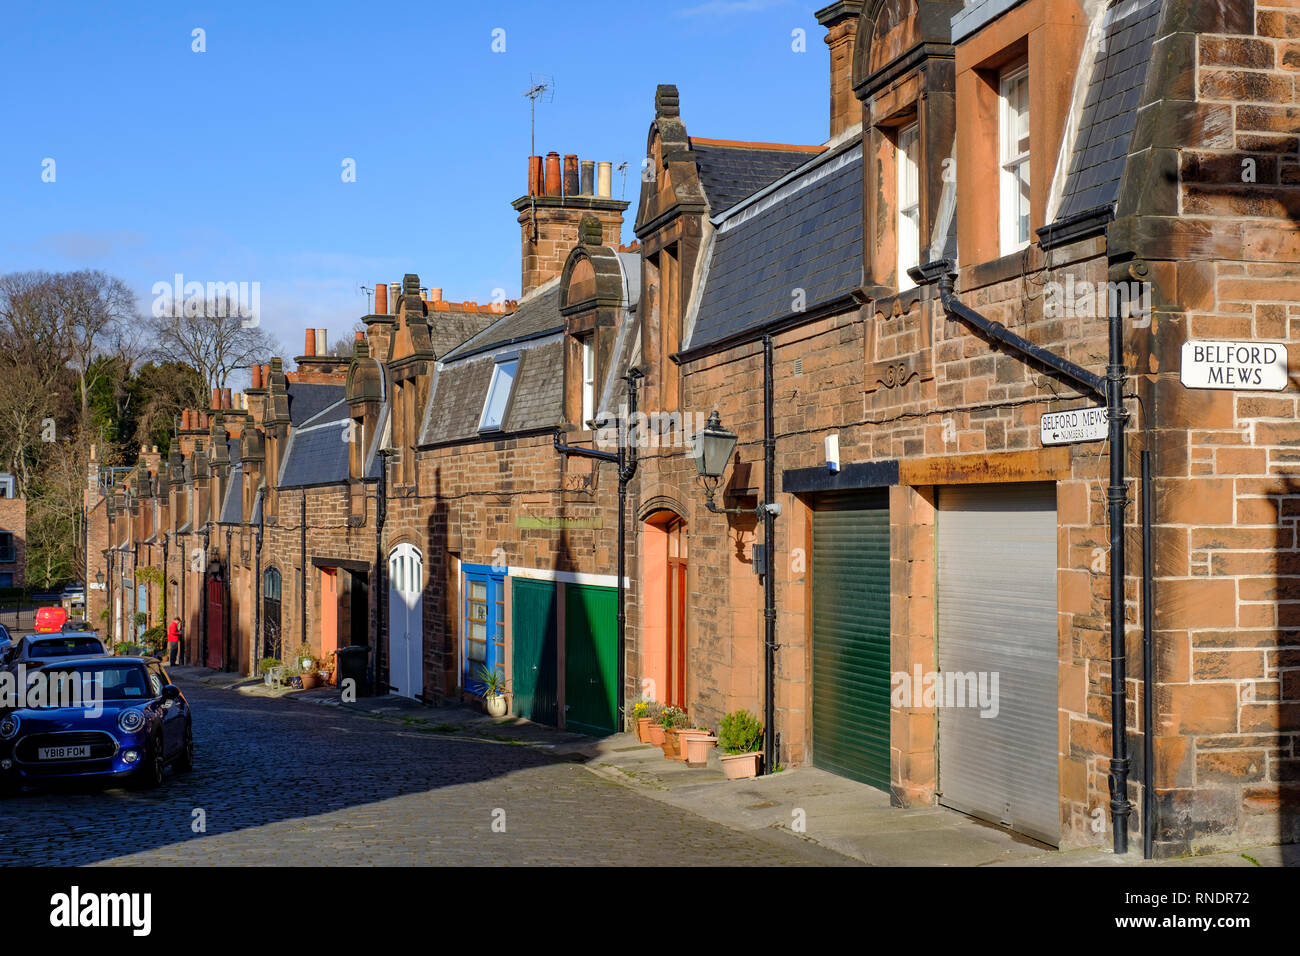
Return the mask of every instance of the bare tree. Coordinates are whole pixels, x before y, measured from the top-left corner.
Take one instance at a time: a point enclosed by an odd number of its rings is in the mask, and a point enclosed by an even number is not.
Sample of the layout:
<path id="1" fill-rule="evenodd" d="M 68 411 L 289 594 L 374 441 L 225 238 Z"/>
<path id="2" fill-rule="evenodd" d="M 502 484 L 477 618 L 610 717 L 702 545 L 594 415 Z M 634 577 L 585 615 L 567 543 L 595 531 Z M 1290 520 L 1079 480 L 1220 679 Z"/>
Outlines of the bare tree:
<path id="1" fill-rule="evenodd" d="M 94 361 L 107 350 L 120 351 L 123 342 L 141 342 L 138 323 L 131 321 L 137 317 L 136 296 L 123 281 L 93 269 L 58 275 L 53 284 L 54 294 L 58 303 L 61 323 L 68 338 L 69 363 L 78 374 L 80 405 L 80 422 L 83 428 L 89 416 L 89 393 L 97 381 L 95 370 L 104 370 L 111 367 Z M 131 370 L 140 354 L 136 345 L 134 355 L 126 356 L 126 371 Z"/>
<path id="2" fill-rule="evenodd" d="M 218 298 L 197 302 L 172 303 L 174 307 L 154 316 L 149 325 L 154 339 L 153 353 L 159 360 L 186 363 L 199 372 L 209 388 L 226 387 L 230 374 L 238 368 L 264 361 L 277 344 L 257 323 L 256 318 L 242 317 L 237 303 L 230 297 Z"/>

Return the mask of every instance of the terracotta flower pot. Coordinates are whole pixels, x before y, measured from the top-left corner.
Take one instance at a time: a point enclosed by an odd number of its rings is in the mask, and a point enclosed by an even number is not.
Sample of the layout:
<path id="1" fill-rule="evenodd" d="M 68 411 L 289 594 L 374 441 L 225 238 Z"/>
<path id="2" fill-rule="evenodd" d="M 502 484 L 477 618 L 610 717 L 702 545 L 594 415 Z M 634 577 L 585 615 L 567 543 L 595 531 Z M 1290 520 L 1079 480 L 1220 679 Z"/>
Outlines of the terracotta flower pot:
<path id="1" fill-rule="evenodd" d="M 662 746 L 665 756 L 669 759 L 679 759 L 680 746 L 678 736 L 676 729 L 666 729 Z"/>
<path id="2" fill-rule="evenodd" d="M 313 672 L 309 672 L 301 674 L 301 683 L 303 689 L 313 689 L 319 685 L 319 678 L 317 674 Z"/>
<path id="3" fill-rule="evenodd" d="M 687 741 L 695 732 L 690 729 L 676 729 L 668 731 L 668 735 L 675 743 L 671 759 L 677 760 L 683 762 L 687 761 Z"/>
<path id="4" fill-rule="evenodd" d="M 636 729 L 638 740 L 642 743 L 646 743 L 650 742 L 650 729 L 653 719 L 649 717 L 642 717 L 637 719 Z"/>
<path id="5" fill-rule="evenodd" d="M 665 730 L 663 726 L 657 722 L 652 721 L 648 728 L 649 742 L 656 746 L 663 746 L 665 738 Z"/>
<path id="6" fill-rule="evenodd" d="M 687 748 L 687 766 L 697 768 L 706 766 L 708 761 L 708 753 L 716 744 L 717 740 L 716 736 L 696 734 L 686 738 Z"/>
<path id="7" fill-rule="evenodd" d="M 721 754 L 721 761 L 724 774 L 727 779 L 744 779 L 756 777 L 761 753 L 756 751 L 742 754 Z"/>

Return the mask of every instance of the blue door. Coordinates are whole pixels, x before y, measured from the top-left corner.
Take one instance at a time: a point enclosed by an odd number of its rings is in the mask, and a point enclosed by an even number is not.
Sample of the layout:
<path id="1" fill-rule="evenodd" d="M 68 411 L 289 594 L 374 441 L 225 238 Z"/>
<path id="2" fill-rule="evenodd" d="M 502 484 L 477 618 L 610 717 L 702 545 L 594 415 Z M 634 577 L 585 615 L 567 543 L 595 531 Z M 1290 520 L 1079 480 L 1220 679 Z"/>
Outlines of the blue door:
<path id="1" fill-rule="evenodd" d="M 505 674 L 504 635 L 504 591 L 505 570 L 494 570 L 491 566 L 465 564 L 464 569 L 463 610 L 463 632 L 464 636 L 462 685 L 469 693 L 482 694 L 487 689 L 482 675 L 485 668 L 494 672 L 504 681 Z"/>
<path id="2" fill-rule="evenodd" d="M 139 585 L 137 588 L 137 609 L 139 613 L 145 614 L 147 620 L 148 608 L 148 590 L 147 585 Z M 136 639 L 139 640 L 143 635 L 146 628 L 146 623 L 140 623 L 136 629 Z"/>

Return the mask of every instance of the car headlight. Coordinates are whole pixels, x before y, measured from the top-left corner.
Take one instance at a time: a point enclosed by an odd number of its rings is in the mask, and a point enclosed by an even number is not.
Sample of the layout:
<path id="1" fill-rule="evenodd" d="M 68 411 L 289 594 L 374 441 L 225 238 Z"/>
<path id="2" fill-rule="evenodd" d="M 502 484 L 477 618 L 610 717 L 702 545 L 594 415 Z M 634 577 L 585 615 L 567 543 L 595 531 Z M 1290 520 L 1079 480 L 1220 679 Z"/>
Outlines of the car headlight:
<path id="1" fill-rule="evenodd" d="M 16 715 L 9 715 L 0 720 L 0 738 L 9 739 L 13 738 L 17 734 L 20 724 L 20 718 Z"/>
<path id="2" fill-rule="evenodd" d="M 126 733 L 136 733 L 144 727 L 146 720 L 144 713 L 140 710 L 136 709 L 129 709 L 122 712 L 119 716 L 118 724 L 120 729 Z"/>

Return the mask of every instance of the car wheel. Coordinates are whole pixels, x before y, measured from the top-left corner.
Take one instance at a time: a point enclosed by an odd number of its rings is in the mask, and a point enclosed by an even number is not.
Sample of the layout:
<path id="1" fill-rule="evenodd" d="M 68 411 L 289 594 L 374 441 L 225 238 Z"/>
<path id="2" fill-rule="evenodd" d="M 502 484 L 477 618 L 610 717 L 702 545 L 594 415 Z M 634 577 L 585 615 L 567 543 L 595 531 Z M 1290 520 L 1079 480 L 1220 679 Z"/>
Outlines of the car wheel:
<path id="1" fill-rule="evenodd" d="M 135 783 L 139 789 L 152 789 L 161 785 L 163 779 L 165 764 L 161 737 L 155 737 L 151 742 L 142 765 L 137 772 Z"/>
<path id="2" fill-rule="evenodd" d="M 178 772 L 188 772 L 192 770 L 194 765 L 194 745 L 191 726 L 187 725 L 185 733 L 184 744 L 180 754 L 176 757 L 174 765 Z"/>

